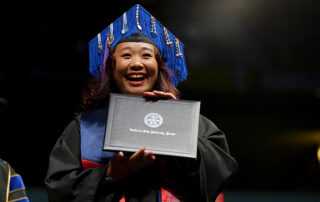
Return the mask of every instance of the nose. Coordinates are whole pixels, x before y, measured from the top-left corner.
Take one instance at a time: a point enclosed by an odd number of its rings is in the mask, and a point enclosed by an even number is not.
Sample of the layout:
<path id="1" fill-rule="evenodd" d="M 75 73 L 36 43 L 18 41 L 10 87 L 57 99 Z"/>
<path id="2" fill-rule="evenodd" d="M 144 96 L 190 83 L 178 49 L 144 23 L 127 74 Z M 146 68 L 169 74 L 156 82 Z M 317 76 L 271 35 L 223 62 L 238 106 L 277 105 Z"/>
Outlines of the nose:
<path id="1" fill-rule="evenodd" d="M 138 57 L 134 57 L 132 60 L 131 64 L 130 65 L 130 69 L 135 71 L 139 71 L 139 70 L 143 69 L 143 64 L 141 60 L 142 59 Z"/>

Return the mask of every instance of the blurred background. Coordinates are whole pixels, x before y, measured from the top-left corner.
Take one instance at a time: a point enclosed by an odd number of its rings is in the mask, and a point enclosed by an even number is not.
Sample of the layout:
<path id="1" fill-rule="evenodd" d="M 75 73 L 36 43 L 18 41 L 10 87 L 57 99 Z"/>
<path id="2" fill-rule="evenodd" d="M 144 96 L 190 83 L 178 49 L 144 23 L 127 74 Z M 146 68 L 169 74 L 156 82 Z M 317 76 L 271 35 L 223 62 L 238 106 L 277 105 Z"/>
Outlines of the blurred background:
<path id="1" fill-rule="evenodd" d="M 320 201 L 320 32 L 319 19 L 320 1 L 315 0 L 177 0 L 118 1 L 93 1 L 70 3 L 60 3 L 53 1 L 14 3 L 1 3 L 7 14 L 2 16 L 1 39 L 2 58 L 0 62 L 0 158 L 8 161 L 23 178 L 31 201 L 47 201 L 43 180 L 46 174 L 49 154 L 56 141 L 66 126 L 73 118 L 81 102 L 81 88 L 85 79 L 88 75 L 88 41 L 137 2 L 141 4 L 184 43 L 186 59 L 189 71 L 188 80 L 178 86 L 182 93 L 182 99 L 201 100 L 201 113 L 209 118 L 226 134 L 231 153 L 239 164 L 240 172 L 224 191 L 226 202 L 239 201 Z"/>

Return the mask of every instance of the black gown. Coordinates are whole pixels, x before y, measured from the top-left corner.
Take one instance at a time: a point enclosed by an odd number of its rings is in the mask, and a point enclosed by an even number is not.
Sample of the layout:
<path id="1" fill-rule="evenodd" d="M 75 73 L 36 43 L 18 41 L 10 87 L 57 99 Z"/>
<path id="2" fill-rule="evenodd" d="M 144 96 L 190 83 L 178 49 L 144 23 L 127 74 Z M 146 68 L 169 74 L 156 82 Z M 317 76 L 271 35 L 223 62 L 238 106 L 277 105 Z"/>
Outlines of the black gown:
<path id="1" fill-rule="evenodd" d="M 29 200 L 26 194 L 25 187 L 21 176 L 17 173 L 16 172 L 7 161 L 5 161 L 0 158 L 0 201 L 3 202 L 14 201 L 25 202 L 29 202 Z"/>
<path id="2" fill-rule="evenodd" d="M 230 154 L 224 133 L 217 128 L 210 120 L 200 115 L 199 123 L 198 144 L 198 159 L 158 156 L 153 164 L 142 169 L 136 173 L 126 178 L 113 183 L 102 183 L 105 176 L 107 165 L 84 170 L 82 164 L 81 159 L 80 116 L 76 117 L 66 128 L 54 147 L 50 155 L 47 175 L 45 180 L 49 201 L 63 202 L 68 201 L 119 201 L 124 193 L 126 202 L 137 201 L 155 202 L 158 201 L 158 191 L 161 186 L 182 197 L 184 201 L 207 201 L 213 202 L 227 182 L 237 173 L 238 169 L 236 162 Z"/>

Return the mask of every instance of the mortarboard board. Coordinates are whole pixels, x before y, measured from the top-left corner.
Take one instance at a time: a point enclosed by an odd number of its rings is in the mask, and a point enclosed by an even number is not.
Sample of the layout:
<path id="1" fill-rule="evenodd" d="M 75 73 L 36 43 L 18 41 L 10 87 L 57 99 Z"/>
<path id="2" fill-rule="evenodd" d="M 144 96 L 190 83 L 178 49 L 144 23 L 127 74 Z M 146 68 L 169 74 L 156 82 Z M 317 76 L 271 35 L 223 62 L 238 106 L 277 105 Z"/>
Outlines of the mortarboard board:
<path id="1" fill-rule="evenodd" d="M 130 37 L 135 36 L 138 42 L 142 38 L 146 38 L 141 41 L 148 41 L 154 45 L 159 49 L 161 55 L 164 59 L 167 66 L 174 74 L 170 80 L 171 83 L 175 86 L 180 82 L 186 79 L 187 75 L 187 71 L 183 48 L 185 47 L 171 32 L 158 21 L 140 5 L 136 4 L 102 31 L 95 37 L 89 41 L 89 59 L 90 65 L 89 69 L 90 73 L 96 77 L 99 77 L 104 71 L 106 59 L 109 53 L 109 50 L 116 46 L 120 42 L 124 41 Z"/>

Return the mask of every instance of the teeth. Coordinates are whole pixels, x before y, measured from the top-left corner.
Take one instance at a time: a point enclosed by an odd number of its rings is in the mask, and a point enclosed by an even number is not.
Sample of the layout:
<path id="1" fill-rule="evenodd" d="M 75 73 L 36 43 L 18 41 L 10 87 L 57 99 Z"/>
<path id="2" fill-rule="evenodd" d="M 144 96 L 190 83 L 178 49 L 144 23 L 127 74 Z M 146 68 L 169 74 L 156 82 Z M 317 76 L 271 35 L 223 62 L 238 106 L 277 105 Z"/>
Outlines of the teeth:
<path id="1" fill-rule="evenodd" d="M 143 81 L 146 77 L 146 75 L 142 74 L 128 74 L 126 78 L 131 81 Z"/>
<path id="2" fill-rule="evenodd" d="M 137 75 L 129 75 L 128 78 L 133 78 L 134 79 L 139 78 L 143 78 L 146 76 L 139 74 Z"/>

